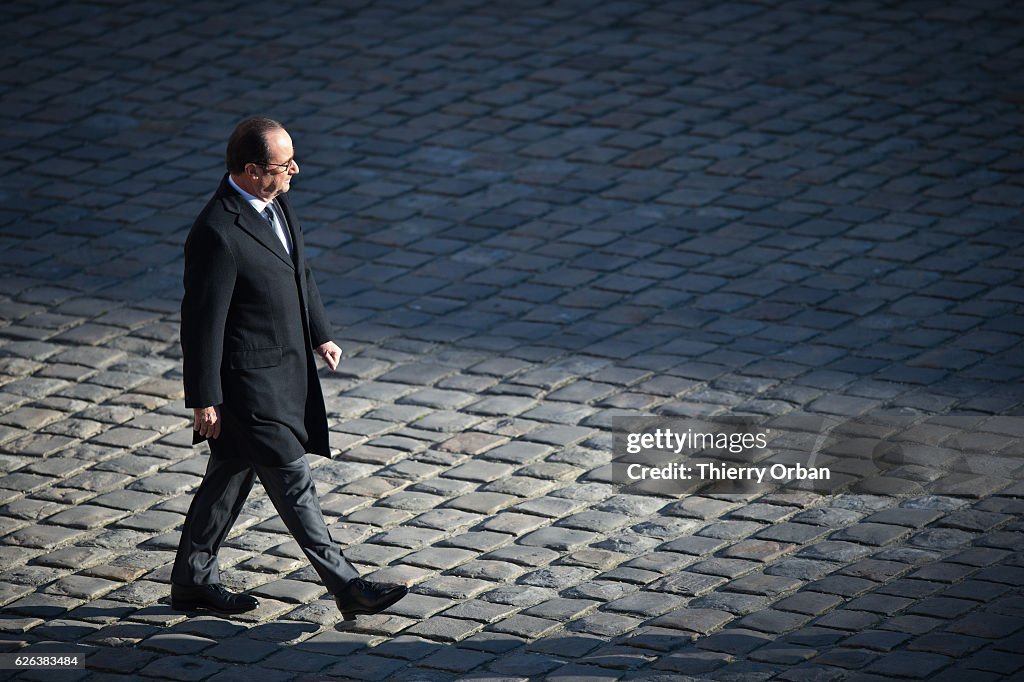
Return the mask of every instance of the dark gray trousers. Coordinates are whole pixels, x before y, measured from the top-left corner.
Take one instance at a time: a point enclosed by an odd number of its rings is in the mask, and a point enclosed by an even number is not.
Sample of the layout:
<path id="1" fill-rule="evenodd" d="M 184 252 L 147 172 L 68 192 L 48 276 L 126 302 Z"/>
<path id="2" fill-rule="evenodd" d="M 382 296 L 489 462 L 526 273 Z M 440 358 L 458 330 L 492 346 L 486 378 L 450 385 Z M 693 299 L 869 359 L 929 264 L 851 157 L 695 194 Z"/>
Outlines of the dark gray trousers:
<path id="1" fill-rule="evenodd" d="M 360 575 L 333 542 L 324 520 L 308 463 L 304 457 L 284 465 L 268 465 L 256 464 L 237 457 L 226 457 L 217 441 L 209 441 L 217 456 L 210 456 L 206 473 L 194 496 L 185 520 L 171 576 L 172 583 L 187 586 L 219 583 L 218 551 L 237 518 L 257 476 L 284 523 L 331 594 L 338 594 L 348 581 Z"/>

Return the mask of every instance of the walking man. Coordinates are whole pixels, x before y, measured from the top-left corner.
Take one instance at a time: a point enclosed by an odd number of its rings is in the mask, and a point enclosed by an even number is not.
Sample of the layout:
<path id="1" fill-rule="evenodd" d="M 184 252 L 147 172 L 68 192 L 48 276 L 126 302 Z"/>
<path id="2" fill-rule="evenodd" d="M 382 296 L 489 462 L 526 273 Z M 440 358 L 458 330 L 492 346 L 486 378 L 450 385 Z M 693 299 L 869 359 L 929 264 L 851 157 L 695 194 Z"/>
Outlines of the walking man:
<path id="1" fill-rule="evenodd" d="M 303 233 L 286 197 L 293 176 L 299 173 L 291 138 L 281 124 L 266 118 L 250 118 L 237 125 L 226 149 L 226 175 L 192 227 L 185 246 L 184 293 L 181 310 L 181 337 L 186 406 L 194 409 L 194 442 L 209 440 L 211 454 L 206 472 L 189 508 L 172 572 L 171 600 L 174 609 L 237 613 L 255 609 L 259 602 L 250 595 L 230 592 L 219 583 L 217 553 L 258 476 L 281 518 L 332 595 L 346 620 L 384 610 L 407 594 L 407 587 L 366 582 L 333 542 L 326 527 L 305 453 L 330 457 L 326 414 L 313 351 L 334 371 L 343 351 L 331 340 L 332 330 L 304 254 Z"/>

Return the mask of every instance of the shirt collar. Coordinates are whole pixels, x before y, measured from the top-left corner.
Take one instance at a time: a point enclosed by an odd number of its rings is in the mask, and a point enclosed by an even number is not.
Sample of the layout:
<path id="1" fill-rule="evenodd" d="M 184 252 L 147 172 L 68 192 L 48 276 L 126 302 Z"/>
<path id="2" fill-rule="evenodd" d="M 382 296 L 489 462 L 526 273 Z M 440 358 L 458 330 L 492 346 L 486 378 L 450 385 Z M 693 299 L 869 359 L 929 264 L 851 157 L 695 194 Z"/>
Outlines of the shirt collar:
<path id="1" fill-rule="evenodd" d="M 246 201 L 259 213 L 262 213 L 266 207 L 270 202 L 258 198 L 240 188 L 229 174 L 228 177 L 228 182 L 242 197 Z"/>

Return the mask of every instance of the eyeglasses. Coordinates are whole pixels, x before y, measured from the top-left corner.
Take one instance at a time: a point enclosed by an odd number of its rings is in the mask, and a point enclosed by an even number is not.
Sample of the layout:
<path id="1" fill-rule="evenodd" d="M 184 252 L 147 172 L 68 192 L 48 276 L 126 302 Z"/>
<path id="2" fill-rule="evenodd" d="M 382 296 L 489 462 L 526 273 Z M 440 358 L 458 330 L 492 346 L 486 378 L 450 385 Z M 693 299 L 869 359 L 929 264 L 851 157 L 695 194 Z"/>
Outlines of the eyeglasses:
<path id="1" fill-rule="evenodd" d="M 278 172 L 281 173 L 288 172 L 291 168 L 294 163 L 297 167 L 297 162 L 294 157 L 287 162 L 279 164 L 258 163 L 266 169 L 275 168 L 282 169 Z"/>

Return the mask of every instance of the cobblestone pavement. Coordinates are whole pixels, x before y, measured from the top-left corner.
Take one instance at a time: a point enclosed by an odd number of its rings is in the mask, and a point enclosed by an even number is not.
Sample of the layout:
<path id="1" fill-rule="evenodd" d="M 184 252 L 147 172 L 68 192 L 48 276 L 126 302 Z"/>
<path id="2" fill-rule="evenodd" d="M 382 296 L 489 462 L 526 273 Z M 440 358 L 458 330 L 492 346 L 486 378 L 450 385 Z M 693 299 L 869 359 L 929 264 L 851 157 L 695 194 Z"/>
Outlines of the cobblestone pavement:
<path id="1" fill-rule="evenodd" d="M 28 1 L 4 7 L 0 176 L 0 644 L 87 651 L 85 670 L 24 672 L 23 679 L 475 679 L 958 680 L 1005 679 L 1024 670 L 1024 566 L 1020 472 L 1022 402 L 1024 9 L 1012 0 L 949 2 L 404 0 L 237 3 Z M 350 557 L 372 578 L 407 582 L 414 593 L 387 613 L 345 625 L 258 487 L 224 553 L 225 583 L 260 596 L 260 610 L 231 620 L 180 615 L 165 603 L 172 549 L 206 455 L 190 447 L 177 342 L 182 246 L 188 225 L 220 178 L 223 143 L 236 120 L 253 113 L 270 113 L 290 127 L 303 166 L 291 196 L 302 216 L 316 273 L 348 358 L 338 374 L 321 373 L 338 460 L 313 463 L 328 523 Z M 875 488 L 857 481 L 831 494 L 655 495 L 621 487 L 610 478 L 612 416 L 810 415 L 861 419 L 886 411 L 931 421 L 917 430 L 913 456 Z M 948 454 L 969 452 L 974 471 L 935 473 Z M 968 418 L 983 434 L 956 441 L 944 417 Z"/>

